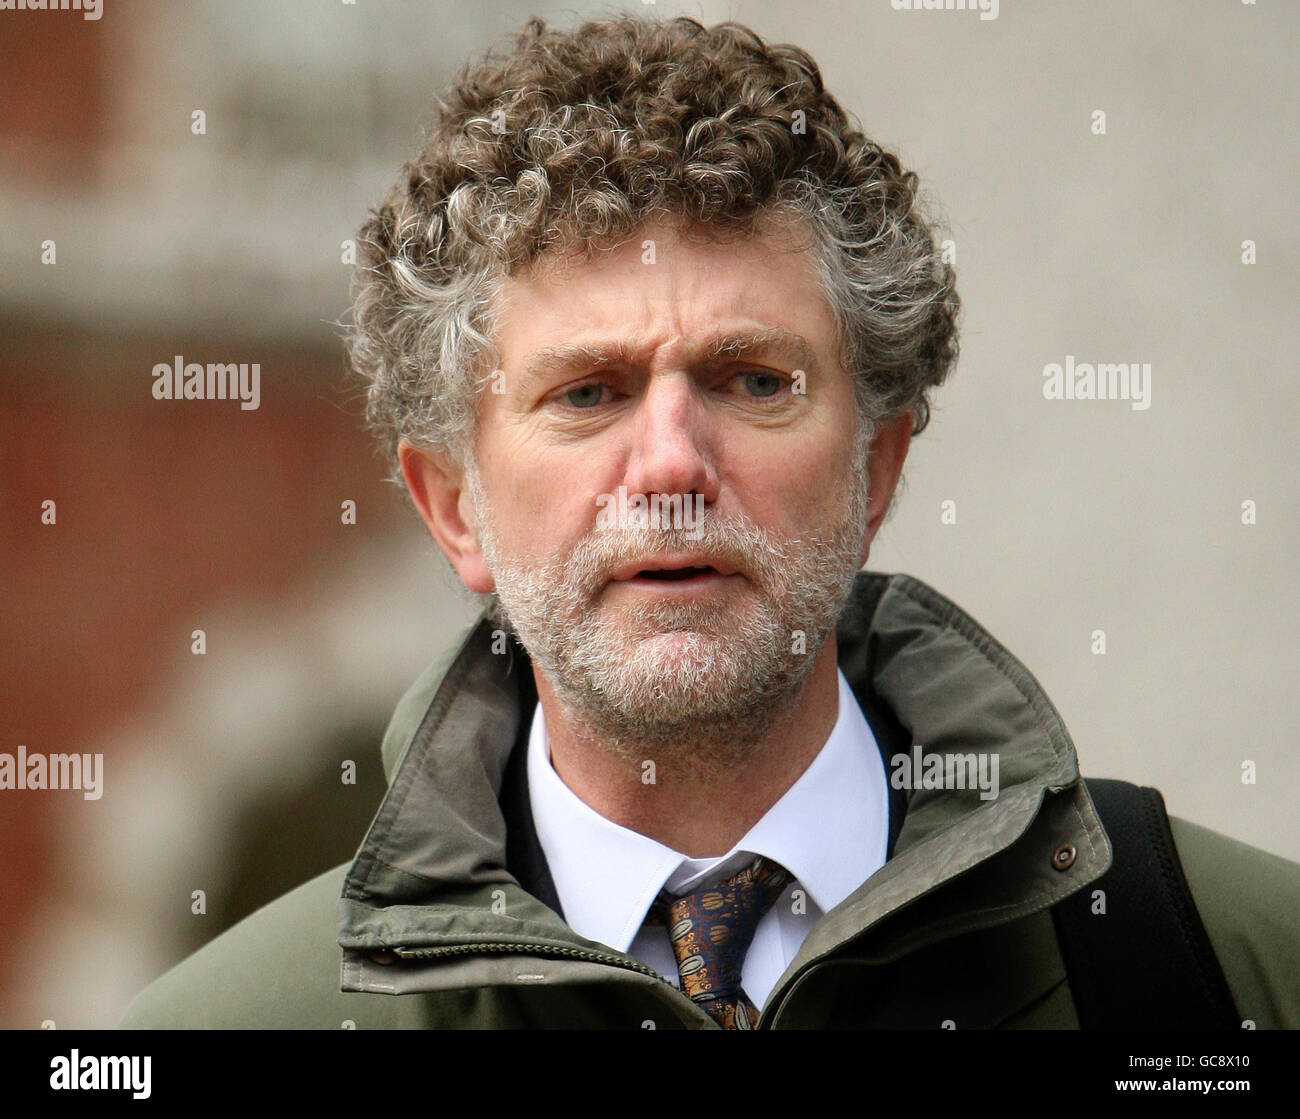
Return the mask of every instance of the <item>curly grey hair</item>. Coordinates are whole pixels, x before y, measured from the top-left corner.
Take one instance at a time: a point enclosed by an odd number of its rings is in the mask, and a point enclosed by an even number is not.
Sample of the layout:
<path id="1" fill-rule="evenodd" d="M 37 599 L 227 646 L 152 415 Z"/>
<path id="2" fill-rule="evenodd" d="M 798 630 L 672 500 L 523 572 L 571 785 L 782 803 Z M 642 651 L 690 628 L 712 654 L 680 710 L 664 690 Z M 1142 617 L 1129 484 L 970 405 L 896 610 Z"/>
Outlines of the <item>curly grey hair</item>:
<path id="1" fill-rule="evenodd" d="M 805 232 L 838 330 L 841 362 L 853 374 L 861 431 L 910 410 L 915 434 L 929 423 L 929 394 L 956 363 L 958 302 L 952 268 L 943 258 L 918 196 L 918 177 L 850 124 L 809 55 L 793 45 L 769 45 L 742 24 L 618 17 L 559 32 L 535 17 L 516 35 L 513 51 L 466 66 L 443 99 L 424 145 L 361 228 L 347 346 L 353 369 L 367 382 L 367 423 L 383 442 L 394 481 L 401 482 L 396 450 L 403 439 L 472 465 L 478 398 L 498 359 L 492 339 L 501 280 L 549 251 L 591 253 L 626 236 L 651 217 L 707 228 L 712 235 L 751 235 L 770 217 L 793 218 Z"/>

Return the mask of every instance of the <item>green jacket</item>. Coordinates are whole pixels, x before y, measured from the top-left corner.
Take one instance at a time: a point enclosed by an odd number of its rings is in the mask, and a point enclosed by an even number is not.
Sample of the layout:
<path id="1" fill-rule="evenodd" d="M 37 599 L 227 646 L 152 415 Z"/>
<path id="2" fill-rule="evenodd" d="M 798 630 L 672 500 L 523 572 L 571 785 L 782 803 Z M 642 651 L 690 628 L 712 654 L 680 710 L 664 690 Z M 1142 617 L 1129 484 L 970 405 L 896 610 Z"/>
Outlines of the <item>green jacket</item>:
<path id="1" fill-rule="evenodd" d="M 382 745 L 389 790 L 356 856 L 254 913 L 153 983 L 135 999 L 122 1020 L 123 1027 L 492 1027 L 718 1028 L 708 1016 L 651 969 L 626 954 L 580 936 L 520 882 L 549 886 L 519 781 L 534 697 L 531 668 L 516 645 L 504 656 L 483 619 L 400 700 Z M 758 1029 L 839 1027 L 1074 1028 L 1079 1024 L 1048 907 L 1097 879 L 1111 864 L 1111 847 L 1078 772 L 1075 750 L 1056 710 L 1026 668 L 958 607 L 912 577 L 861 573 L 837 628 L 839 663 L 879 737 L 940 752 L 998 751 L 1000 794 L 985 801 L 977 789 L 898 792 L 891 808 L 893 841 L 886 864 L 815 925 L 762 1011 Z M 1174 817 L 1171 828 L 1192 893 L 1241 1015 L 1262 1027 L 1300 1027 L 1300 866 Z M 1068 870 L 1055 869 L 1052 855 L 1068 843 L 1078 851 Z"/>

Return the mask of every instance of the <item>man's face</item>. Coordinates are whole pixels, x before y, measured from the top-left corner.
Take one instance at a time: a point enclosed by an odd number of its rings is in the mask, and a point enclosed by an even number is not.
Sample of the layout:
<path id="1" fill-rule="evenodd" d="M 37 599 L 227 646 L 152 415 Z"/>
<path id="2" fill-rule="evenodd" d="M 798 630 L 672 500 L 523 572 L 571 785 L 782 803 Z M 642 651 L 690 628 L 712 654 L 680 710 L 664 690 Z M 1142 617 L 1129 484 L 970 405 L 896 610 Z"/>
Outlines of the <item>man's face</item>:
<path id="1" fill-rule="evenodd" d="M 475 469 L 469 472 L 484 559 L 505 615 L 568 711 L 612 748 L 644 758 L 646 747 L 688 747 L 707 739 L 734 764 L 805 680 L 866 555 L 866 444 L 858 439 L 851 381 L 838 361 L 835 323 L 807 257 L 778 232 L 730 243 L 687 242 L 666 226 L 648 226 L 618 249 L 585 262 L 542 258 L 539 268 L 506 281 L 497 336 L 504 391 L 483 394 Z M 704 504 L 699 523 L 618 520 L 620 486 L 629 505 L 638 497 L 675 498 L 687 516 Z"/>

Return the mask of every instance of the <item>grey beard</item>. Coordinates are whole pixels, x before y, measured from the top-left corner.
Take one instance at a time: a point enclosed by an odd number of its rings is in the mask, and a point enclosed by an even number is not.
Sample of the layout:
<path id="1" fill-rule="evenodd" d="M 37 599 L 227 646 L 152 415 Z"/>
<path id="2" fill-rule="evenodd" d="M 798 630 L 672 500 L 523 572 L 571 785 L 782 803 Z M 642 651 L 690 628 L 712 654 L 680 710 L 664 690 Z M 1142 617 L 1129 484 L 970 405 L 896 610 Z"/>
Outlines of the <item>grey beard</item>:
<path id="1" fill-rule="evenodd" d="M 633 765 L 648 759 L 702 775 L 746 764 L 774 724 L 791 708 L 847 599 L 856 576 L 868 501 L 865 445 L 860 441 L 848 478 L 844 516 L 822 533 L 780 542 L 744 514 L 724 519 L 706 514 L 693 532 L 651 525 L 591 531 L 566 555 L 539 562 L 515 562 L 502 553 L 476 471 L 469 467 L 469 484 L 478 516 L 484 557 L 498 587 L 494 617 L 514 633 L 552 684 L 577 737 Z M 612 607 L 593 604 L 613 571 L 626 561 L 676 552 L 704 552 L 744 572 L 748 581 L 737 605 L 735 587 L 712 597 L 689 601 L 647 599 Z"/>

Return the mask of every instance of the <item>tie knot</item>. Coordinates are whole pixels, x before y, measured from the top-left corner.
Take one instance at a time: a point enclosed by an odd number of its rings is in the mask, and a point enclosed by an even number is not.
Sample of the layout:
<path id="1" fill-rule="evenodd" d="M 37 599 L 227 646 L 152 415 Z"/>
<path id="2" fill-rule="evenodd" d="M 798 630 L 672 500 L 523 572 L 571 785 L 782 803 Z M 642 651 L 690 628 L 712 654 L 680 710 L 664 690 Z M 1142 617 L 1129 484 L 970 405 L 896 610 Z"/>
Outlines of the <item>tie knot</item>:
<path id="1" fill-rule="evenodd" d="M 740 989 L 742 967 L 760 919 L 769 910 L 792 879 L 792 875 L 777 863 L 761 856 L 723 882 L 676 898 L 663 890 L 652 907 L 650 920 L 665 925 L 676 956 L 684 992 L 717 1018 L 726 1010 L 729 1025 L 738 999 L 747 1002 Z M 756 1012 L 749 1015 L 746 1022 L 730 1028 L 745 1028 L 756 1019 Z"/>

